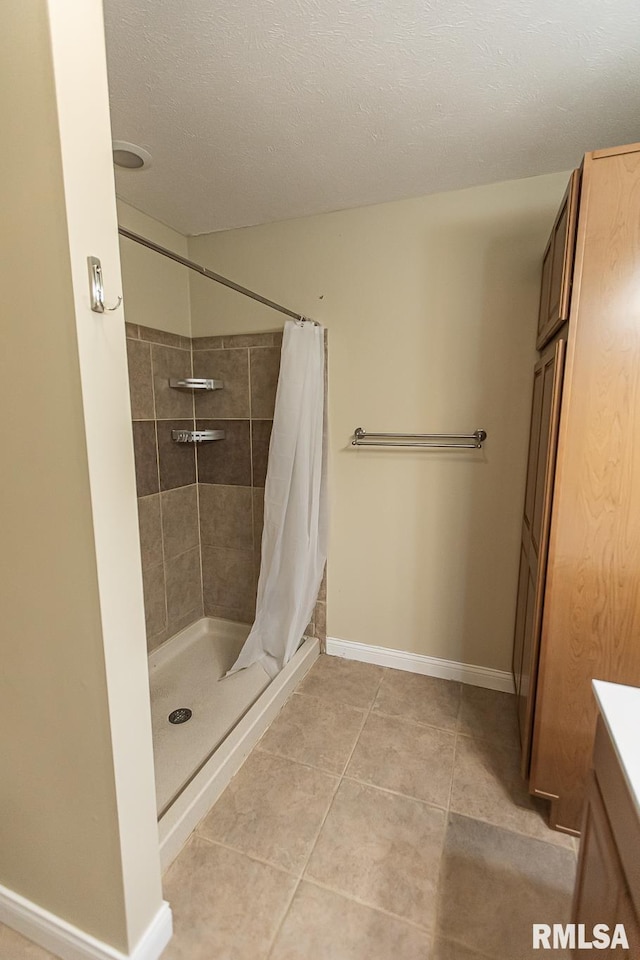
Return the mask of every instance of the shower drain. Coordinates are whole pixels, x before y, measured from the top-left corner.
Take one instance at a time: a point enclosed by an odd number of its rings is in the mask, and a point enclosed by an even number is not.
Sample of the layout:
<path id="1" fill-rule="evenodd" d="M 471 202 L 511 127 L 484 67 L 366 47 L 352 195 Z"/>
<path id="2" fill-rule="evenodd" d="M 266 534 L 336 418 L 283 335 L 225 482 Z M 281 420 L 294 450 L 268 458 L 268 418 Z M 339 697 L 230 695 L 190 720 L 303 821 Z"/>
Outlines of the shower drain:
<path id="1" fill-rule="evenodd" d="M 187 708 L 178 708 L 170 713 L 168 717 L 169 722 L 173 724 L 181 724 L 187 722 L 192 716 L 192 711 Z"/>

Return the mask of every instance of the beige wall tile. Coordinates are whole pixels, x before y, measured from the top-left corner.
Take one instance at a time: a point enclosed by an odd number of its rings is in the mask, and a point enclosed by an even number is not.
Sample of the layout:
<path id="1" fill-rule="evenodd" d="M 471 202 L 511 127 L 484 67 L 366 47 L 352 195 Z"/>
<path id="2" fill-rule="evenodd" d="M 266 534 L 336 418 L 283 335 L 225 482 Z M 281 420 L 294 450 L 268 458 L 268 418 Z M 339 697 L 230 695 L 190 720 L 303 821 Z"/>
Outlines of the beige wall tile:
<path id="1" fill-rule="evenodd" d="M 168 346 L 153 344 L 151 350 L 154 394 L 155 398 L 155 414 L 158 419 L 176 419 L 189 418 L 193 419 L 194 415 L 193 392 L 169 387 L 169 379 L 184 379 L 192 376 L 191 354 L 189 350 L 176 349 Z"/>
<path id="2" fill-rule="evenodd" d="M 251 427 L 252 457 L 252 483 L 254 487 L 260 487 L 264 488 L 265 484 L 268 463 L 269 447 L 273 423 L 273 420 L 251 420 Z"/>
<path id="3" fill-rule="evenodd" d="M 146 420 L 153 419 L 155 414 L 151 362 L 151 348 L 149 344 L 138 340 L 127 339 L 127 351 L 128 373 L 132 420 Z"/>
<path id="4" fill-rule="evenodd" d="M 201 337 L 196 337 L 192 338 L 192 348 L 194 351 L 205 350 L 222 349 L 223 345 L 223 338 L 220 336 L 214 336 L 210 337 L 205 336 Z"/>
<path id="5" fill-rule="evenodd" d="M 314 611 L 314 622 L 316 630 L 316 636 L 322 640 L 326 640 L 326 604 L 323 602 L 317 602 Z"/>
<path id="6" fill-rule="evenodd" d="M 199 548 L 196 547 L 181 555 L 165 561 L 167 601 L 167 615 L 170 623 L 178 621 L 195 608 L 202 606 L 202 592 Z"/>
<path id="7" fill-rule="evenodd" d="M 259 569 L 264 521 L 264 487 L 253 487 L 253 513 L 254 535 L 254 549 L 256 551 Z"/>
<path id="8" fill-rule="evenodd" d="M 327 596 L 327 587 L 326 568 L 326 564 L 325 567 L 317 599 L 322 602 L 326 602 Z"/>
<path id="9" fill-rule="evenodd" d="M 160 498 L 158 494 L 149 496 L 138 499 L 138 513 L 142 567 L 146 568 L 163 562 L 162 529 L 160 506 Z"/>
<path id="10" fill-rule="evenodd" d="M 249 350 L 250 358 L 251 404 L 251 417 L 261 419 L 272 419 L 274 415 L 275 400 L 280 364 L 280 347 L 256 347 Z"/>
<path id="11" fill-rule="evenodd" d="M 164 491 L 160 494 L 160 498 L 162 514 L 162 529 L 164 541 L 164 555 L 167 560 L 184 553 L 188 550 L 199 545 L 198 496 L 197 484 L 192 485 Z"/>
<path id="12" fill-rule="evenodd" d="M 158 492 L 159 488 L 157 447 L 156 442 L 156 430 L 155 421 L 135 421 L 132 426 L 134 449 L 137 493 L 138 497 L 144 497 Z"/>
<path id="13" fill-rule="evenodd" d="M 160 479 L 160 490 L 166 490 L 190 485 L 196 483 L 196 454 L 192 443 L 177 443 L 172 438 L 172 430 L 177 429 L 193 429 L 193 420 L 162 420 L 157 422 L 159 471 Z"/>
<path id="14" fill-rule="evenodd" d="M 186 336 L 165 331 L 142 325 L 138 326 L 140 339 L 148 341 L 155 344 L 164 345 L 173 348 L 188 350 L 190 349 L 190 338 Z"/>
<path id="15" fill-rule="evenodd" d="M 200 499 L 200 526 L 202 543 L 212 546 L 224 547 L 245 550 L 253 550 L 254 534 L 253 535 L 252 490 L 250 486 L 211 484 L 199 483 Z"/>
<path id="16" fill-rule="evenodd" d="M 201 619 L 204 615 L 202 603 L 200 601 L 199 604 L 191 610 L 177 618 L 169 621 L 165 639 L 172 637 L 179 632 L 191 624 Z"/>
<path id="17" fill-rule="evenodd" d="M 251 455 L 250 422 L 246 419 L 221 419 L 217 420 L 205 419 L 198 419 L 196 423 L 197 429 L 207 429 L 224 430 L 226 437 L 222 440 L 200 444 L 197 451 L 198 461 L 198 475 L 200 483 L 208 483 L 247 486 L 251 486 Z"/>
<path id="18" fill-rule="evenodd" d="M 205 612 L 209 615 L 208 611 L 214 606 L 219 605 L 240 610 L 245 610 L 255 604 L 255 588 L 253 551 L 243 551 L 225 548 L 213 547 L 203 544 L 202 552 L 204 600 Z"/>
<path id="19" fill-rule="evenodd" d="M 216 350 L 212 351 L 195 351 L 193 357 L 193 376 L 216 379 L 224 381 L 224 387 L 218 390 L 197 392 L 195 396 L 195 409 L 197 418 L 248 418 L 250 413 L 249 394 L 249 367 L 247 350 Z"/>
<path id="20" fill-rule="evenodd" d="M 165 586 L 164 565 L 160 563 L 143 570 L 143 587 L 147 637 L 152 637 L 164 630 L 166 626 L 166 609 Z"/>
<path id="21" fill-rule="evenodd" d="M 205 609 L 205 616 L 225 619 L 240 623 L 252 625 L 255 617 L 255 605 L 249 605 L 245 608 L 235 608 L 223 605 L 213 604 L 208 604 Z"/>
<path id="22" fill-rule="evenodd" d="M 272 347 L 275 339 L 280 335 L 278 333 L 264 332 L 265 333 L 248 334 L 224 335 L 223 338 L 225 348 Z"/>

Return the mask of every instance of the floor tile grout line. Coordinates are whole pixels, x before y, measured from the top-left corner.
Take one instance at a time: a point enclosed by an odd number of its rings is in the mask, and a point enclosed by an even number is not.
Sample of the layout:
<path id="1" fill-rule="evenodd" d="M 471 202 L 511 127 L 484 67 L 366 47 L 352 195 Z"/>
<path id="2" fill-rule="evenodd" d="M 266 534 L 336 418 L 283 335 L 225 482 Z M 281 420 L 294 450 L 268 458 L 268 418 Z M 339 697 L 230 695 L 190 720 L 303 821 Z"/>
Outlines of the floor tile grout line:
<path id="1" fill-rule="evenodd" d="M 375 699 L 373 704 L 370 708 L 364 707 L 358 707 L 346 701 L 339 701 L 334 698 L 326 697 L 300 692 L 296 690 L 292 695 L 320 701 L 324 703 L 337 704 L 367 713 L 367 719 L 370 712 L 377 716 L 408 723 L 418 727 L 438 730 L 452 735 L 456 732 L 455 728 L 439 726 L 437 725 L 415 720 L 405 716 L 389 713 L 379 709 L 374 710 L 375 704 Z"/>
<path id="2" fill-rule="evenodd" d="M 448 807 L 445 805 L 410 794 L 404 793 L 345 773 L 341 779 L 375 790 L 378 790 L 384 793 L 404 799 L 425 805 L 434 809 L 444 812 L 448 812 Z"/>
<path id="3" fill-rule="evenodd" d="M 286 920 L 298 890 L 305 877 L 305 873 L 325 823 L 332 808 L 338 790 L 344 778 L 344 774 L 354 752 L 367 719 L 372 709 L 382 677 L 381 677 L 370 705 L 369 709 L 364 716 L 352 749 L 349 754 L 342 773 L 336 777 L 336 783 L 326 810 L 322 818 L 315 836 L 302 867 L 301 873 L 288 906 L 270 944 L 266 955 L 267 959 L 271 955 L 279 934 Z M 313 767 L 309 765 L 313 769 L 319 769 Z"/>
<path id="4" fill-rule="evenodd" d="M 462 709 L 462 686 L 461 684 L 458 702 L 458 707 L 454 732 L 454 745 L 447 810 L 445 814 L 441 848 L 436 871 L 435 896 L 435 905 L 433 923 L 434 928 L 433 935 L 433 942 L 434 946 L 438 934 L 440 922 L 440 895 L 445 856 L 445 850 L 449 828 L 451 812 L 450 808 L 454 777 L 459 726 Z"/>
<path id="5" fill-rule="evenodd" d="M 302 882 L 302 877 L 298 877 L 292 891 L 291 896 L 283 912 L 280 920 L 276 927 L 273 935 L 269 942 L 265 956 L 264 954 L 265 960 L 269 960 L 281 930 L 288 916 L 298 890 Z"/>
<path id="6" fill-rule="evenodd" d="M 311 877 L 302 877 L 301 881 L 312 885 L 318 888 L 334 894 L 346 900 L 371 910 L 384 916 L 409 926 L 431 936 L 435 936 L 435 927 L 431 928 L 420 924 L 404 916 L 385 909 L 369 902 L 347 893 L 340 889 Z"/>
<path id="7" fill-rule="evenodd" d="M 448 805 L 442 804 L 383 786 L 349 774 L 346 770 L 342 774 L 334 771 L 330 771 L 325 768 L 263 748 L 256 744 L 254 752 L 289 762 L 321 774 L 336 781 L 336 790 L 341 780 L 346 780 L 385 793 L 422 804 L 444 812 L 449 809 Z"/>
<path id="8" fill-rule="evenodd" d="M 369 708 L 365 714 L 351 750 L 347 758 L 341 774 L 337 777 L 337 783 L 330 802 L 318 830 L 314 841 L 310 849 L 301 874 L 304 878 L 308 866 L 325 823 L 332 808 L 336 796 L 341 784 L 345 778 L 345 774 L 359 742 L 363 730 L 367 720 L 372 710 L 382 678 L 380 678 L 376 692 L 373 696 Z"/>
<path id="9" fill-rule="evenodd" d="M 455 771 L 457 755 L 458 735 L 457 730 L 454 739 L 451 772 L 447 803 L 446 808 L 448 812 L 451 808 L 451 803 L 453 791 L 453 786 L 455 775 Z"/>
<path id="10" fill-rule="evenodd" d="M 293 763 L 315 771 L 337 780 L 341 779 L 342 775 L 341 773 L 295 758 L 286 755 L 278 752 L 272 749 L 268 749 L 260 745 L 260 741 L 254 746 L 253 751 Z"/>
<path id="11" fill-rule="evenodd" d="M 250 853 L 246 851 L 218 839 L 213 839 L 200 832 L 199 833 L 197 827 L 190 839 L 196 838 L 205 842 L 210 845 L 216 846 L 260 864 L 271 868 L 297 881 L 301 880 L 301 874 L 266 859 L 256 854 Z"/>

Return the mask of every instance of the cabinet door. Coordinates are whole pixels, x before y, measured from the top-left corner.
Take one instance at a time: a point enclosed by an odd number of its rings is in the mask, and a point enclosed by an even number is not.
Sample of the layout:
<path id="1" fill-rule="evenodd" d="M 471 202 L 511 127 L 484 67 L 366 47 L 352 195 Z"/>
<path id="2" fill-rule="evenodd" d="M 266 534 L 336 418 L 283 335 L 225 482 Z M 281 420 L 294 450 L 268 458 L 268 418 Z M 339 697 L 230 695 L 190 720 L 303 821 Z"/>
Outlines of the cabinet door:
<path id="1" fill-rule="evenodd" d="M 541 285 L 541 291 L 538 324 L 538 349 L 542 350 L 552 337 L 569 318 L 570 300 L 574 258 L 580 183 L 580 171 L 576 170 L 572 175 L 558 213 L 544 254 Z"/>
<path id="2" fill-rule="evenodd" d="M 615 926 L 617 909 L 625 884 L 613 837 L 606 812 L 595 777 L 591 774 L 586 803 L 573 907 L 573 922 L 585 924 L 587 930 L 592 930 L 596 923 L 605 923 L 611 927 Z"/>
<path id="3" fill-rule="evenodd" d="M 595 777 L 591 774 L 588 786 L 573 906 L 572 922 L 585 925 L 588 940 L 595 924 L 606 924 L 611 932 L 618 923 L 624 924 L 629 946 L 629 951 L 619 947 L 599 951 L 597 956 L 633 960 L 637 960 L 639 939 L 638 920 L 627 887 L 626 881 L 605 807 Z M 575 956 L 582 956 L 584 951 L 576 950 Z"/>
<path id="4" fill-rule="evenodd" d="M 541 623 L 555 465 L 566 341 L 560 338 L 543 355 L 535 368 L 526 494 L 522 531 L 521 561 L 519 577 L 513 663 L 522 753 L 522 776 L 528 776 L 536 687 Z"/>

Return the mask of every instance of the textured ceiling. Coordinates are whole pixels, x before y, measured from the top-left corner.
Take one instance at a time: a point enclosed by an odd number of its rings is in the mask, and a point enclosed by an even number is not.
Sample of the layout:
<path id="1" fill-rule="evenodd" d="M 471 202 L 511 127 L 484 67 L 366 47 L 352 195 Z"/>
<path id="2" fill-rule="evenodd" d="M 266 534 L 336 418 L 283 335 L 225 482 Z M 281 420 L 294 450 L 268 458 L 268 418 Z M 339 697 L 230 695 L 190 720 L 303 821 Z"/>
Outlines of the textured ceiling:
<path id="1" fill-rule="evenodd" d="M 639 140 L 640 6 L 637 0 L 105 0 L 113 138 L 137 143 L 152 152 L 153 164 L 147 171 L 117 173 L 118 194 L 143 211 L 190 235 L 560 170 L 576 164 L 585 150 Z"/>

